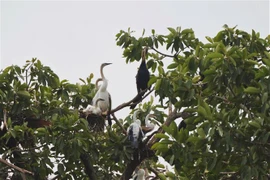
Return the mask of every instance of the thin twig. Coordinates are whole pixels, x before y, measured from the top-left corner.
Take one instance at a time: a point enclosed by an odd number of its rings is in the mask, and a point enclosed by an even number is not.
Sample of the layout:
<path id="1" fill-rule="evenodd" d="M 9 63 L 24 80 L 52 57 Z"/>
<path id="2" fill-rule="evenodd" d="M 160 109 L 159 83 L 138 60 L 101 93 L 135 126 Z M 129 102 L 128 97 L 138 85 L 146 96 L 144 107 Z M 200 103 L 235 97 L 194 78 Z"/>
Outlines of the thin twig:
<path id="1" fill-rule="evenodd" d="M 159 51 L 153 47 L 151 47 L 151 49 L 160 54 L 163 56 L 168 57 L 174 58 L 175 56 L 176 55 L 171 55 L 165 54 Z"/>
<path id="2" fill-rule="evenodd" d="M 122 129 L 125 134 L 127 134 L 127 132 L 124 128 L 116 117 L 114 113 L 112 115 L 114 120 L 118 126 Z"/>
<path id="3" fill-rule="evenodd" d="M 12 164 L 1 158 L 0 157 L 0 163 L 1 161 L 4 165 L 5 164 L 10 167 L 22 173 L 22 176 L 23 180 L 26 180 L 25 174 L 35 175 L 34 174 L 34 173 L 27 170 L 21 168 Z"/>

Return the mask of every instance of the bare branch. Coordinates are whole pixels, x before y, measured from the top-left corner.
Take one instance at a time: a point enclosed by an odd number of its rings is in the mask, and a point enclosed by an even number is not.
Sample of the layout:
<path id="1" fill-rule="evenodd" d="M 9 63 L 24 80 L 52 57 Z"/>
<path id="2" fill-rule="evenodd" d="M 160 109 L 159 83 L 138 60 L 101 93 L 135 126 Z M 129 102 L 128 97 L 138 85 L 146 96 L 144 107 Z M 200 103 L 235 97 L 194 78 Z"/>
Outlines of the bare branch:
<path id="1" fill-rule="evenodd" d="M 114 109 L 112 109 L 110 113 L 112 114 L 126 107 L 136 104 L 140 103 L 139 102 L 135 103 L 132 103 L 137 97 L 143 94 L 147 91 L 147 89 L 143 91 L 142 91 L 139 93 L 131 100 L 118 106 Z M 151 89 L 143 98 L 142 96 L 142 100 L 146 98 L 151 92 L 153 92 L 154 89 Z"/>
<path id="2" fill-rule="evenodd" d="M 169 114 L 166 120 L 163 124 L 163 125 L 168 126 L 172 123 L 171 122 L 180 117 L 185 118 L 190 114 L 187 112 L 185 112 L 177 113 L 177 109 L 175 109 L 172 111 L 173 112 Z M 147 144 L 147 145 L 150 149 L 154 143 L 155 143 L 160 139 L 153 137 Z M 157 132 L 158 133 L 162 133 L 165 131 L 161 128 L 163 127 L 160 127 Z"/>
<path id="3" fill-rule="evenodd" d="M 5 164 L 10 167 L 22 173 L 22 176 L 23 180 L 26 180 L 25 174 L 29 174 L 33 176 L 34 174 L 34 173 L 27 170 L 21 168 L 12 164 L 1 158 L 0 159 L 0 163 L 1 161 L 4 165 Z"/>
<path id="4" fill-rule="evenodd" d="M 114 113 L 112 115 L 114 120 L 118 126 L 122 129 L 124 134 L 127 134 L 127 132 L 121 124 L 116 117 Z"/>
<path id="5" fill-rule="evenodd" d="M 165 54 L 159 51 L 153 47 L 151 47 L 151 49 L 160 54 L 163 56 L 168 57 L 174 58 L 175 56 L 176 55 L 171 55 Z"/>

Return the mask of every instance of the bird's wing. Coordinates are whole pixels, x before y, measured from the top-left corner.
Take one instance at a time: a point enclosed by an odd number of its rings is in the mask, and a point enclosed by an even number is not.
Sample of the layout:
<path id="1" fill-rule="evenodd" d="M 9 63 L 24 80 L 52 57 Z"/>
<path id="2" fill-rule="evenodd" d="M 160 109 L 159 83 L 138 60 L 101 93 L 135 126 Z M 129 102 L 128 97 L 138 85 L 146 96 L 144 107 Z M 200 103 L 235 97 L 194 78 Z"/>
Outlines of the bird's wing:
<path id="1" fill-rule="evenodd" d="M 107 117 L 109 125 L 110 127 L 112 125 L 111 116 L 110 118 L 111 108 L 111 103 L 112 105 L 111 97 L 110 93 L 108 93 L 109 97 L 109 105 L 107 113 Z"/>
<path id="2" fill-rule="evenodd" d="M 131 141 L 133 141 L 134 137 L 133 139 L 133 124 L 131 124 L 128 128 L 127 130 L 128 134 L 128 139 Z"/>

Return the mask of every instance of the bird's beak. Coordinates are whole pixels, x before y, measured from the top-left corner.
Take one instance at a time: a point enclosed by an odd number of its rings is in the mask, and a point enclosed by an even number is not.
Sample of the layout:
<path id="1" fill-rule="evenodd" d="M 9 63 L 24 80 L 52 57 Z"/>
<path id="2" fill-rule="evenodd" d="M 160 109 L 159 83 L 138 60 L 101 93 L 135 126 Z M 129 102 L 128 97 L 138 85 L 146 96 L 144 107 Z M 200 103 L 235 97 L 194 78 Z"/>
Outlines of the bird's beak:
<path id="1" fill-rule="evenodd" d="M 113 63 L 106 63 L 106 65 L 111 65 Z"/>

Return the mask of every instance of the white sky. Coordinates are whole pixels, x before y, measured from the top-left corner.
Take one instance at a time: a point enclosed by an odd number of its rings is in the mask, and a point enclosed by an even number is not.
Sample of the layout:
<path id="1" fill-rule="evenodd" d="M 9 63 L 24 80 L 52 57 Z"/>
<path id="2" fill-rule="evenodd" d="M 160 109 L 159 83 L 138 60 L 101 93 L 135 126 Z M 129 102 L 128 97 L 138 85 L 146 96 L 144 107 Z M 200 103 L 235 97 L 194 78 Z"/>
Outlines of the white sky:
<path id="1" fill-rule="evenodd" d="M 213 37 L 218 31 L 222 30 L 222 25 L 227 24 L 231 27 L 238 25 L 238 28 L 246 31 L 250 33 L 252 29 L 261 33 L 261 37 L 265 37 L 269 34 L 269 1 L 165 1 L 103 1 L 99 2 L 95 1 L 1 1 L 1 48 L 0 70 L 12 64 L 20 65 L 24 65 L 26 60 L 35 57 L 39 58 L 43 64 L 51 67 L 61 79 L 67 79 L 73 83 L 79 82 L 79 78 L 85 79 L 92 71 L 95 75 L 95 79 L 100 76 L 99 71 L 100 64 L 104 62 L 111 62 L 114 64 L 105 68 L 105 75 L 109 81 L 109 85 L 108 89 L 112 96 L 113 104 L 113 108 L 124 102 L 126 102 L 136 95 L 136 90 L 135 77 L 139 63 L 127 64 L 122 56 L 122 49 L 116 45 L 115 36 L 120 30 L 127 30 L 128 26 L 140 36 L 144 27 L 147 35 L 151 33 L 151 29 L 155 29 L 157 34 L 163 34 L 167 33 L 167 27 L 173 27 L 192 28 L 195 32 L 196 36 L 202 41 L 206 35 Z M 124 117 L 131 111 L 127 108 L 118 112 L 119 118 Z"/>

